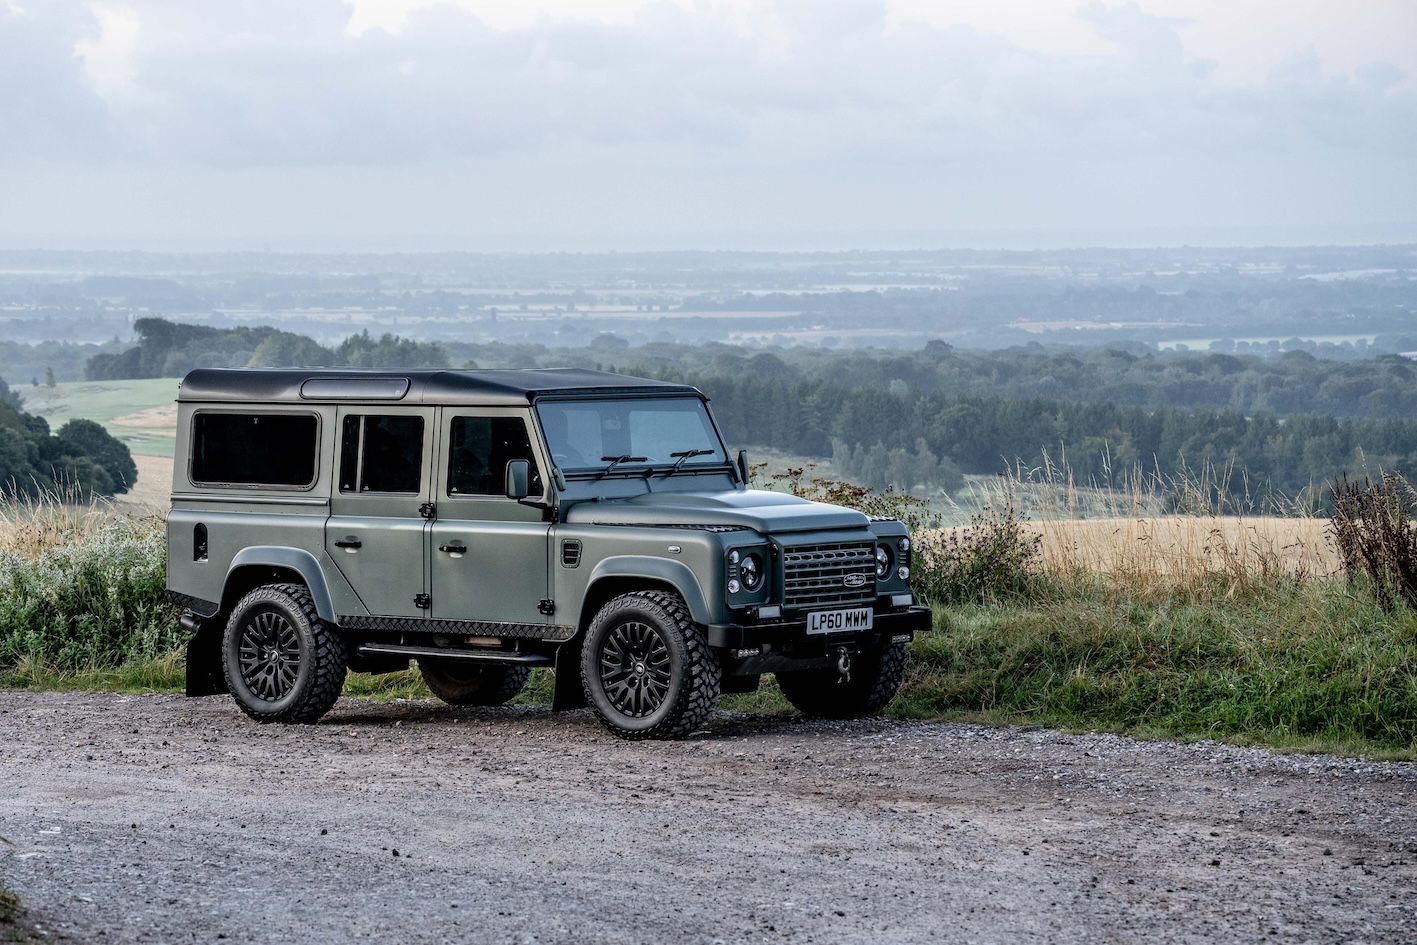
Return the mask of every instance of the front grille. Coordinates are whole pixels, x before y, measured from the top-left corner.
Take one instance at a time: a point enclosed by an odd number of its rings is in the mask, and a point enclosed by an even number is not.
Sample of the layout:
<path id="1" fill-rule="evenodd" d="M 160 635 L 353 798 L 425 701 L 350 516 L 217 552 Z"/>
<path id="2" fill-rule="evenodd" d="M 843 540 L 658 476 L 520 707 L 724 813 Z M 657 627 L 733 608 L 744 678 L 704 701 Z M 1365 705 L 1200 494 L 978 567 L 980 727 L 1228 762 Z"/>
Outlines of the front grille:
<path id="1" fill-rule="evenodd" d="M 873 542 L 865 541 L 796 546 L 784 548 L 785 606 L 790 609 L 817 608 L 826 605 L 855 605 L 873 601 L 875 596 L 875 552 Z M 845 580 L 849 574 L 864 575 L 865 583 L 858 587 L 846 587 Z"/>

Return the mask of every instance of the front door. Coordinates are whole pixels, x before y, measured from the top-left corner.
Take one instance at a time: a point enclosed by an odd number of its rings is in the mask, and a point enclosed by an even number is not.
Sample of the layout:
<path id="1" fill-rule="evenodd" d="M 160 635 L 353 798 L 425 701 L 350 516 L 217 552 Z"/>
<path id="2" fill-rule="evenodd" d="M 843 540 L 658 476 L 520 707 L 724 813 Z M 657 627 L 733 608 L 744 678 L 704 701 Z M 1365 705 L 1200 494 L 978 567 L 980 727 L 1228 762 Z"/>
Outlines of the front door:
<path id="1" fill-rule="evenodd" d="M 503 626 L 487 628 L 486 635 L 524 635 L 529 626 L 543 627 L 553 621 L 541 611 L 541 602 L 548 597 L 549 526 L 541 511 L 505 497 L 505 471 L 509 459 L 527 459 L 531 464 L 531 498 L 545 499 L 545 466 L 533 448 L 527 411 L 514 408 L 442 408 L 441 412 L 441 453 L 436 494 L 438 516 L 430 528 L 432 614 L 436 619 L 480 621 Z"/>
<path id="2" fill-rule="evenodd" d="M 429 525 L 424 513 L 432 499 L 435 412 L 432 408 L 388 406 L 340 408 L 338 418 L 339 456 L 329 519 L 326 526 L 326 549 L 372 616 L 428 617 L 427 536 Z"/>

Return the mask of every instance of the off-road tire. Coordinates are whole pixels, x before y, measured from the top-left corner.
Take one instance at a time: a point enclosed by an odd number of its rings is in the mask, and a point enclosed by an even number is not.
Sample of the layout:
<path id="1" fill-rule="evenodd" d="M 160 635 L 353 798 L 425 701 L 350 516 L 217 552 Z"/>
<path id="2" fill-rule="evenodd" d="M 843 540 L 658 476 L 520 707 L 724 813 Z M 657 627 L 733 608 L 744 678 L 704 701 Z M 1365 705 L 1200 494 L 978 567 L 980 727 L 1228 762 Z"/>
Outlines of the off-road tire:
<path id="1" fill-rule="evenodd" d="M 257 722 L 311 723 L 319 719 L 335 704 L 341 693 L 347 671 L 346 648 L 338 634 L 321 620 L 306 587 L 294 584 L 260 586 L 244 596 L 234 608 L 222 638 L 222 664 L 228 688 L 241 711 Z"/>
<path id="2" fill-rule="evenodd" d="M 722 668 L 679 595 L 658 590 L 626 593 L 608 602 L 592 619 L 581 654 L 581 677 L 586 699 L 608 731 L 625 739 L 678 739 L 693 732 L 708 718 L 719 695 Z"/>
<path id="3" fill-rule="evenodd" d="M 781 690 L 790 703 L 804 714 L 821 718 L 846 719 L 871 715 L 881 710 L 893 699 L 903 680 L 906 661 L 906 644 L 902 642 L 887 643 L 879 652 L 859 656 L 853 661 L 849 680 L 844 680 L 836 667 L 776 673 L 776 677 Z"/>
<path id="4" fill-rule="evenodd" d="M 479 664 L 464 660 L 451 659 L 419 658 L 418 664 L 419 671 L 427 687 L 438 699 L 451 706 L 493 706 L 503 704 L 517 695 L 531 675 L 531 667 L 516 665 Z"/>

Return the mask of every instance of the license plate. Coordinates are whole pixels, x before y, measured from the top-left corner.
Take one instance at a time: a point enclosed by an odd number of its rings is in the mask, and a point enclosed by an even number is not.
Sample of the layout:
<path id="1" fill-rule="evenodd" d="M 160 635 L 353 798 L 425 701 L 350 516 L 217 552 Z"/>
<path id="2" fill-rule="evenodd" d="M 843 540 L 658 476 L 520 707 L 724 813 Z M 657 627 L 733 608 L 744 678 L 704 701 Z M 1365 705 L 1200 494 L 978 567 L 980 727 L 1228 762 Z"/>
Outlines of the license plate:
<path id="1" fill-rule="evenodd" d="M 866 607 L 842 610 L 811 612 L 808 616 L 807 633 L 816 634 L 869 630 L 873 628 L 873 608 Z"/>

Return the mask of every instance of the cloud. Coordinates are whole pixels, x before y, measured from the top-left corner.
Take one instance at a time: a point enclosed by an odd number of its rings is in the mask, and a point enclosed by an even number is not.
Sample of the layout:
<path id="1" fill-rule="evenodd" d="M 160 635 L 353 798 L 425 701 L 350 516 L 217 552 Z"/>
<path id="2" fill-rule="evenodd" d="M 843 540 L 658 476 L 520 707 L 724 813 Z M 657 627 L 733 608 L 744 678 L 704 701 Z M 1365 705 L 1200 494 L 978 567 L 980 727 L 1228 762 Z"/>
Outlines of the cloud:
<path id="1" fill-rule="evenodd" d="M 1241 147 L 1254 135 L 1235 135 L 1234 126 L 1259 119 L 1261 127 L 1298 120 L 1301 126 L 1280 128 L 1284 140 L 1332 140 L 1323 123 L 1333 124 L 1354 147 L 1393 147 L 1392 136 L 1365 122 L 1414 115 L 1412 97 L 1395 86 L 1391 68 L 1377 63 L 1355 80 L 1334 84 L 1310 49 L 1275 71 L 1267 85 L 1233 90 L 1213 85 L 1203 64 L 1189 63 L 1174 28 L 1132 4 L 1110 8 L 1093 1 L 1078 12 L 1117 53 L 1078 59 L 1035 54 L 963 27 L 939 29 L 912 22 L 888 30 L 885 6 L 876 0 L 777 0 L 758 35 L 710 7 L 692 13 L 670 3 L 647 4 L 633 22 L 550 21 L 519 30 L 492 30 L 464 9 L 446 4 L 414 11 L 397 36 L 378 29 L 349 35 L 349 7 L 335 0 L 194 5 L 176 0 L 136 0 L 121 8 L 60 5 L 40 14 L 5 15 L 0 30 L 9 149 L 47 155 L 79 138 L 121 137 L 124 150 L 154 160 L 232 166 L 381 165 L 559 149 L 571 144 L 601 147 L 695 147 L 711 160 L 793 160 L 803 156 L 913 160 L 1027 148 L 1080 154 L 1096 149 Z"/>
<path id="2" fill-rule="evenodd" d="M 89 10 L 79 3 L 58 2 L 42 7 L 43 15 L 36 15 L 14 5 L 0 6 L 0 158 L 32 155 L 75 154 L 99 159 L 109 150 L 111 132 L 108 109 L 92 87 L 80 58 L 75 55 L 76 46 L 99 29 Z"/>
<path id="3" fill-rule="evenodd" d="M 828 198 L 863 218 L 893 200 L 901 218 L 931 213 L 1027 219 L 1031 206 L 1058 218 L 1131 192 L 1139 216 L 1148 203 L 1184 215 L 1198 196 L 1215 193 L 1209 213 L 1258 191 L 1279 207 L 1278 182 L 1309 189 L 1356 171 L 1384 181 L 1403 180 L 1417 146 L 1417 102 L 1400 69 L 1378 61 L 1346 75 L 1331 73 L 1312 49 L 1299 50 L 1262 80 L 1238 85 L 1216 81 L 1214 64 L 1189 57 L 1174 21 L 1152 16 L 1136 4 L 1086 3 L 1076 13 L 1112 51 L 1099 55 L 1043 54 L 964 25 L 936 26 L 889 17 L 881 0 L 781 0 L 748 8 L 649 2 L 623 22 L 543 19 L 525 28 L 494 29 L 463 7 L 445 3 L 412 11 L 400 29 L 350 31 L 351 7 L 339 0 L 212 2 L 133 0 L 98 6 L 56 0 L 0 10 L 0 161 L 64 160 L 74 165 L 245 170 L 347 168 L 408 174 L 460 164 L 533 190 L 541 173 L 560 195 L 595 192 L 582 215 L 605 215 L 636 185 L 706 215 L 751 214 L 781 198 L 783 212 Z M 1417 210 L 1410 183 L 1395 199 L 1403 214 Z"/>

